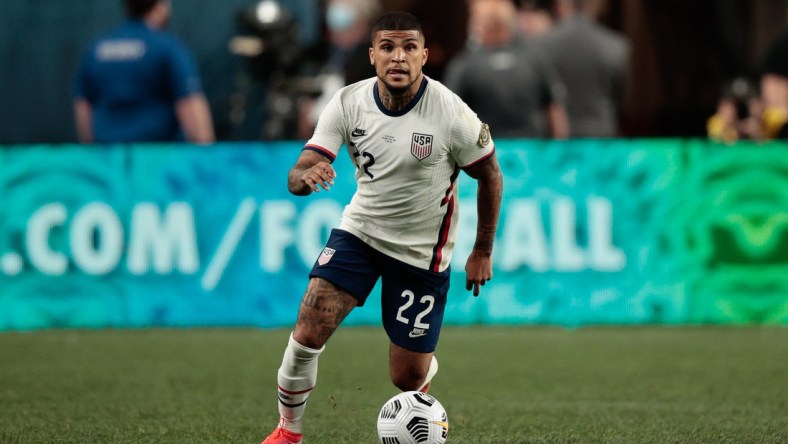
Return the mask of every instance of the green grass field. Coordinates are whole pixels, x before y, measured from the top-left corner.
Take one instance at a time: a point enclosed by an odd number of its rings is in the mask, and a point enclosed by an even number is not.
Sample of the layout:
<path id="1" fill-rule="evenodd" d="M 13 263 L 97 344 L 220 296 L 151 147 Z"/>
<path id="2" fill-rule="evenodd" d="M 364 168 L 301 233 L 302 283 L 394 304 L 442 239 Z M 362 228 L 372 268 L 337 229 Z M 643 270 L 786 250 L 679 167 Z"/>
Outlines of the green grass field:
<path id="1" fill-rule="evenodd" d="M 541 327 L 513 328 L 445 328 L 438 351 L 441 368 L 430 390 L 445 406 L 451 423 L 448 443 L 788 443 L 788 328 L 631 327 L 566 329 Z M 0 443 L 259 443 L 277 422 L 275 376 L 288 333 L 283 330 L 219 330 L 54 331 L 0 334 Z M 344 328 L 333 337 L 321 358 L 319 385 L 310 399 L 305 426 L 305 444 L 376 443 L 375 420 L 380 407 L 395 391 L 388 378 L 387 340 L 379 328 Z"/>

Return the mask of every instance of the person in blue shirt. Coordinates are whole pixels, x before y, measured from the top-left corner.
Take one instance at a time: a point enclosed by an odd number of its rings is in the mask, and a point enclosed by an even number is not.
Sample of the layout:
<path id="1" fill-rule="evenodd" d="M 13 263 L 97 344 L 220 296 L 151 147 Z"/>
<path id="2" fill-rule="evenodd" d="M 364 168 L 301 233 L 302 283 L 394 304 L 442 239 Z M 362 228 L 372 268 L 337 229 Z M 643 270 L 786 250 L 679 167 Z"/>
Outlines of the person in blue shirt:
<path id="1" fill-rule="evenodd" d="M 96 39 L 90 46 L 83 58 L 74 83 L 74 109 L 77 134 L 81 143 L 101 143 L 183 141 L 198 143 L 212 143 L 215 139 L 209 106 L 204 94 L 194 58 L 184 44 L 164 30 L 170 17 L 171 5 L 169 0 L 124 0 L 128 19 L 124 24 Z"/>

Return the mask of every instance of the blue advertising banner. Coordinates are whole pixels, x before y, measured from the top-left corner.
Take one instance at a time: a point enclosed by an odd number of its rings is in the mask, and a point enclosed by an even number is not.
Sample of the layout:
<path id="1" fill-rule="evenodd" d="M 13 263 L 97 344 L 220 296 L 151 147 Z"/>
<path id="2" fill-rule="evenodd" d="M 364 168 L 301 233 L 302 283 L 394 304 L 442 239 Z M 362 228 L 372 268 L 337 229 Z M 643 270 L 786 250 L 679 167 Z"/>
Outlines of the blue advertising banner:
<path id="1" fill-rule="evenodd" d="M 286 173 L 301 151 L 300 142 L 262 144 L 76 146 L 11 146 L 0 148 L 0 330 L 70 327 L 237 326 L 281 327 L 293 324 L 310 269 L 355 189 L 353 164 L 341 155 L 334 164 L 339 175 L 332 190 L 298 198 L 286 190 Z M 461 216 L 446 322 L 450 324 L 503 323 L 538 323 L 566 325 L 660 323 L 788 323 L 788 144 L 716 146 L 704 142 L 672 140 L 548 141 L 497 140 L 497 151 L 504 175 L 505 189 L 495 253 L 495 275 L 476 299 L 464 289 L 464 263 L 475 239 L 475 181 L 461 174 L 460 188 Z M 381 307 L 375 296 L 348 318 L 346 324 L 379 324 Z"/>

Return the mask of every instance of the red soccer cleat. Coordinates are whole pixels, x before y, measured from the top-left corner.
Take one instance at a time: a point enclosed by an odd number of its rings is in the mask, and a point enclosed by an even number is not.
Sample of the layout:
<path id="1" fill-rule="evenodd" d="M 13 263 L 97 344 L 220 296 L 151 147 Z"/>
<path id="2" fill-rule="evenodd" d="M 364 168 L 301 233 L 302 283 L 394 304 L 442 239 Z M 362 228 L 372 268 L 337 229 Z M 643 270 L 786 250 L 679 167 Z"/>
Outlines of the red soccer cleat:
<path id="1" fill-rule="evenodd" d="M 302 444 L 302 434 L 291 432 L 281 427 L 277 427 L 261 444 Z"/>

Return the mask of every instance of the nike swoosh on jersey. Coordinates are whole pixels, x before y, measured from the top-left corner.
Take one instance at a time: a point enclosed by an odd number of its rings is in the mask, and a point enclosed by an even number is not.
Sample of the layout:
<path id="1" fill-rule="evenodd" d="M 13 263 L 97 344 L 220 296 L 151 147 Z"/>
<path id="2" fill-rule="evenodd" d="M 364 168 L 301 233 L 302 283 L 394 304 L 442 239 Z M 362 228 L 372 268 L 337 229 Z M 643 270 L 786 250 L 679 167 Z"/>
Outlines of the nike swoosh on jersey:
<path id="1" fill-rule="evenodd" d="M 427 334 L 426 330 L 415 328 L 410 332 L 409 333 L 409 337 L 412 338 L 416 338 L 424 336 Z"/>

